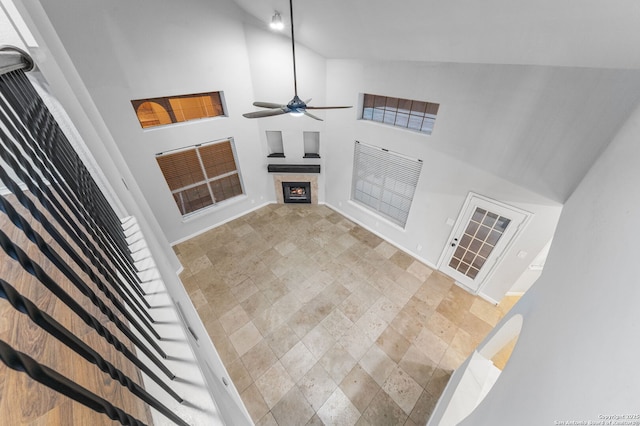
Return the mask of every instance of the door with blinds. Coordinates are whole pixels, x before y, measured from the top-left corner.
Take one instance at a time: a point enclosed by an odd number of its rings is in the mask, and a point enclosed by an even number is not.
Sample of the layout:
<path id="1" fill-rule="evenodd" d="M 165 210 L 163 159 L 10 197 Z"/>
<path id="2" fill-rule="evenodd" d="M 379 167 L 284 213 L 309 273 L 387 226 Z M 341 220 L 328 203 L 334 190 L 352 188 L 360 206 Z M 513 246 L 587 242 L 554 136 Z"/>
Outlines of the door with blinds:
<path id="1" fill-rule="evenodd" d="M 381 148 L 361 143 L 356 141 L 355 145 L 352 188 L 352 200 L 403 228 L 406 224 L 423 163 L 420 159 L 415 159 Z"/>
<path id="2" fill-rule="evenodd" d="M 445 247 L 439 263 L 439 270 L 453 278 L 458 282 L 474 292 L 478 292 L 482 284 L 493 270 L 498 266 L 506 250 L 517 237 L 532 214 L 494 200 L 476 194 L 470 193 L 457 220 L 450 238 Z"/>

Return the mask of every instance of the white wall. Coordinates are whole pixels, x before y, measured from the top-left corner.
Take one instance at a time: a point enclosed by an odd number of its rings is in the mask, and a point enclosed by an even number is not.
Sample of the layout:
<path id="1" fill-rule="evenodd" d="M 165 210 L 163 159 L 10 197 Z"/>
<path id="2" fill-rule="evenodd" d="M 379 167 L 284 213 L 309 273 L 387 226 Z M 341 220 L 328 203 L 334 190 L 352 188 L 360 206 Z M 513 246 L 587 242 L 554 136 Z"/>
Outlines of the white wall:
<path id="1" fill-rule="evenodd" d="M 260 144 L 263 163 L 262 168 L 253 172 L 251 178 L 271 182 L 271 188 L 264 198 L 275 203 L 275 195 L 272 182 L 272 177 L 266 174 L 267 164 L 320 164 L 322 170 L 325 166 L 325 122 L 314 120 L 308 117 L 293 117 L 288 115 L 253 120 L 258 128 L 257 136 Z M 266 31 L 247 25 L 245 31 L 251 74 L 254 90 L 254 101 L 286 104 L 294 97 L 294 87 L 291 39 L 285 33 L 277 33 Z M 304 101 L 312 99 L 309 105 L 325 106 L 326 88 L 326 60 L 302 45 L 296 44 L 296 56 L 298 95 Z M 320 149 L 321 159 L 304 159 L 303 131 L 315 131 L 320 133 Z M 282 131 L 285 158 L 267 158 L 268 152 L 265 131 Z M 324 202 L 325 198 L 324 184 L 325 174 L 323 169 L 318 177 L 319 192 L 318 197 L 319 202 Z M 325 113 L 321 111 L 309 111 L 320 118 L 325 118 Z M 250 106 L 245 112 L 261 110 L 261 108 Z"/>
<path id="2" fill-rule="evenodd" d="M 433 134 L 424 138 L 413 138 L 420 146 L 427 145 L 433 150 L 450 155 L 560 203 L 564 202 L 640 100 L 640 72 L 636 70 L 610 70 L 530 66 L 403 62 L 365 62 L 329 61 L 328 88 L 328 102 L 339 102 L 345 98 L 353 102 L 355 91 L 440 103 L 440 107 Z"/>
<path id="3" fill-rule="evenodd" d="M 254 179 L 250 172 L 262 168 L 262 148 L 257 137 L 257 124 L 242 117 L 241 113 L 249 108 L 253 100 L 252 85 L 243 27 L 240 20 L 240 14 L 229 1 L 190 0 L 188 7 L 178 2 L 168 2 L 159 7 L 149 0 L 122 7 L 114 3 L 96 2 L 45 5 L 45 9 L 137 183 L 169 242 L 181 239 L 255 207 L 269 188 L 264 179 Z M 155 153 L 234 136 L 240 168 L 248 173 L 243 178 L 246 197 L 187 220 L 183 221 L 155 160 Z M 176 125 L 147 129 L 141 129 L 130 101 L 136 99 L 213 91 L 223 90 L 229 117 L 190 121 Z"/>
<path id="4" fill-rule="evenodd" d="M 640 326 L 640 287 L 638 283 L 635 223 L 640 215 L 640 197 L 637 187 L 640 175 L 637 163 L 640 156 L 640 107 L 635 112 L 594 166 L 565 205 L 543 274 L 502 322 L 519 313 L 524 317 L 522 332 L 510 360 L 497 383 L 478 408 L 461 425 L 495 424 L 500 425 L 543 425 L 565 420 L 598 421 L 600 415 L 638 414 L 638 396 L 640 392 L 640 344 L 637 337 Z M 436 412 L 430 424 L 437 425 L 440 412 Z"/>
<path id="5" fill-rule="evenodd" d="M 0 3 L 0 46 L 7 45 L 17 47 L 24 50 L 26 47 L 18 32 L 14 29 L 14 25 L 8 13 L 7 7 L 12 7 L 12 4 L 2 0 Z"/>
<path id="6" fill-rule="evenodd" d="M 328 100 L 334 103 L 357 103 L 358 92 L 377 93 L 440 102 L 442 106 L 432 135 L 428 136 L 366 121 L 355 121 L 357 111 L 350 111 L 347 115 L 333 112 L 327 126 L 326 136 L 329 146 L 327 161 L 327 203 L 363 224 L 429 264 L 436 265 L 452 229 L 446 223 L 449 218 L 456 219 L 469 190 L 525 210 L 535 215 L 521 236 L 505 255 L 504 261 L 481 290 L 484 296 L 496 301 L 501 299 L 552 235 L 562 207 L 559 203 L 439 150 L 434 145 L 445 143 L 448 137 L 447 110 L 455 107 L 448 104 L 448 99 L 455 99 L 461 90 L 470 90 L 466 83 L 444 75 L 449 73 L 451 67 L 427 67 L 405 63 L 396 65 L 394 69 L 402 74 L 399 78 L 380 74 L 391 65 L 331 60 L 328 64 Z M 355 140 L 378 146 L 423 160 L 424 164 L 407 224 L 403 230 L 356 206 L 349 201 L 354 145 Z M 432 79 L 439 80 L 442 86 L 435 89 L 419 81 Z M 456 103 L 455 108 L 473 110 L 473 105 L 461 105 Z M 523 250 L 529 254 L 521 259 L 515 255 Z"/>

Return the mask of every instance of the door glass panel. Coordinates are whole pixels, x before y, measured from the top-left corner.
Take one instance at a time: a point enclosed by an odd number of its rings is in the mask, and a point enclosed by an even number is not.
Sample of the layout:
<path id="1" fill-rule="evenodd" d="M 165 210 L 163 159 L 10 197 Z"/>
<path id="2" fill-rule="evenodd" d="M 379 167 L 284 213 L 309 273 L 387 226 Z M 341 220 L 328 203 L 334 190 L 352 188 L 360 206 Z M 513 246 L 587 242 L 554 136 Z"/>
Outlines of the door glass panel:
<path id="1" fill-rule="evenodd" d="M 478 269 L 479 269 L 483 266 L 486 259 L 480 256 L 476 256 L 472 263 L 472 266 Z"/>
<path id="2" fill-rule="evenodd" d="M 483 219 L 486 213 L 487 212 L 483 209 L 477 208 L 476 209 L 471 219 L 472 220 L 476 222 L 482 222 Z"/>
<path id="3" fill-rule="evenodd" d="M 481 248 L 479 252 L 480 256 L 487 258 L 493 249 L 493 246 L 488 244 L 484 244 Z"/>
<path id="4" fill-rule="evenodd" d="M 471 236 L 475 235 L 476 232 L 479 225 L 477 222 L 471 221 L 468 225 L 466 231 L 465 229 L 465 233 L 471 235 Z"/>
<path id="5" fill-rule="evenodd" d="M 495 246 L 495 245 L 500 238 L 502 234 L 502 232 L 495 230 L 493 230 L 486 240 L 486 242 L 490 244 Z"/>
<path id="6" fill-rule="evenodd" d="M 484 241 L 489 234 L 490 230 L 491 229 L 485 226 L 480 226 L 475 236 L 475 238 L 481 241 Z"/>
<path id="7" fill-rule="evenodd" d="M 495 246 L 504 233 L 511 220 L 480 208 L 476 208 L 467 227 L 449 264 L 450 267 L 472 279 L 475 279 Z"/>
<path id="8" fill-rule="evenodd" d="M 470 268 L 467 272 L 466 274 L 469 278 L 474 279 L 476 279 L 475 278 L 479 272 L 479 270 L 474 268 Z"/>
<path id="9" fill-rule="evenodd" d="M 471 251 L 467 251 L 464 256 L 463 261 L 467 263 L 471 264 L 475 256 L 476 255 L 472 252 Z"/>
<path id="10" fill-rule="evenodd" d="M 483 223 L 485 226 L 492 227 L 496 221 L 496 220 L 498 217 L 498 215 L 489 212 L 483 220 Z"/>
<path id="11" fill-rule="evenodd" d="M 506 229 L 506 228 L 510 221 L 508 218 L 500 217 L 498 220 L 496 225 L 495 228 L 503 233 Z"/>

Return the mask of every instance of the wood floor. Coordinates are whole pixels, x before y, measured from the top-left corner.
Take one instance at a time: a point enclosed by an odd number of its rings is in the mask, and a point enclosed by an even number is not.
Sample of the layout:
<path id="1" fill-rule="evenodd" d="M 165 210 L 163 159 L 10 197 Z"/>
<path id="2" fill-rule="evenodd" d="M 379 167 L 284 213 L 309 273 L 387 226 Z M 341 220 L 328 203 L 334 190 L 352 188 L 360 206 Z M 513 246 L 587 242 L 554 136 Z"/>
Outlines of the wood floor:
<path id="1" fill-rule="evenodd" d="M 40 363 L 51 368 L 110 402 L 145 423 L 151 424 L 149 408 L 122 386 L 40 328 L 25 315 L 17 311 L 4 299 L 0 299 L 0 338 L 17 350 L 26 353 Z M 0 425 L 90 425 L 94 426 L 120 424 L 111 420 L 104 414 L 98 413 L 34 381 L 24 373 L 12 370 L 0 361 Z M 38 281 L 2 250 L 0 250 L 0 277 L 17 289 L 21 294 L 70 330 L 83 341 L 112 363 L 134 381 L 142 386 L 138 369 L 110 345 Z M 0 212 L 0 228 L 77 301 L 132 350 L 133 347 L 117 328 L 48 261 L 35 244 L 31 243 L 19 229 L 12 224 L 4 213 Z M 70 265 L 75 265 L 36 221 L 32 221 L 32 226 L 55 250 Z M 102 294 L 91 281 L 79 268 L 75 267 L 75 272 L 98 294 Z M 14 196 L 5 196 L 24 217 L 29 218 L 30 214 L 16 202 Z M 110 302 L 103 298 L 113 311 L 117 312 Z M 73 246 L 72 239 L 67 240 Z"/>

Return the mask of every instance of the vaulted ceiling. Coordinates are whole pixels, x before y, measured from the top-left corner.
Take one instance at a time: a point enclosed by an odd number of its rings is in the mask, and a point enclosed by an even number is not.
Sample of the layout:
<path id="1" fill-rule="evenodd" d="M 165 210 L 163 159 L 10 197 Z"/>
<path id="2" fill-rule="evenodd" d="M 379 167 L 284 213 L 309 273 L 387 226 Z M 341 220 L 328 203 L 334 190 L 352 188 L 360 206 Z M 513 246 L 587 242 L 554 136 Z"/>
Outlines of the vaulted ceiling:
<path id="1" fill-rule="evenodd" d="M 425 0 L 403 0 L 391 2 L 387 0 L 294 0 L 294 16 L 297 40 L 328 58 L 347 58 L 441 62 L 542 65 L 553 66 L 611 68 L 640 68 L 640 3 L 635 0 L 538 0 L 525 2 L 509 0 L 461 0 L 447 1 Z M 289 5 L 287 0 L 234 0 L 238 5 L 258 20 L 267 22 L 275 10 L 280 11 L 285 21 L 289 22 Z"/>
<path id="2" fill-rule="evenodd" d="M 386 0 L 293 0 L 296 40 L 328 59 L 354 59 L 377 64 L 379 77 L 385 81 L 390 96 L 398 96 L 397 82 L 389 81 L 388 75 L 402 75 L 403 69 L 412 82 L 427 78 L 432 83 L 427 100 L 446 102 L 447 117 L 453 125 L 443 129 L 443 117 L 429 141 L 429 146 L 559 202 L 564 202 L 640 102 L 640 2 L 633 0 L 538 0 L 527 2 L 504 0 L 472 1 L 403 0 L 394 2 Z M 288 28 L 290 21 L 288 0 L 233 0 L 244 11 L 249 24 L 266 28 L 275 10 L 280 12 Z M 370 78 L 364 85 L 367 91 L 373 85 Z M 432 70 L 439 67 L 448 70 L 438 74 Z"/>

